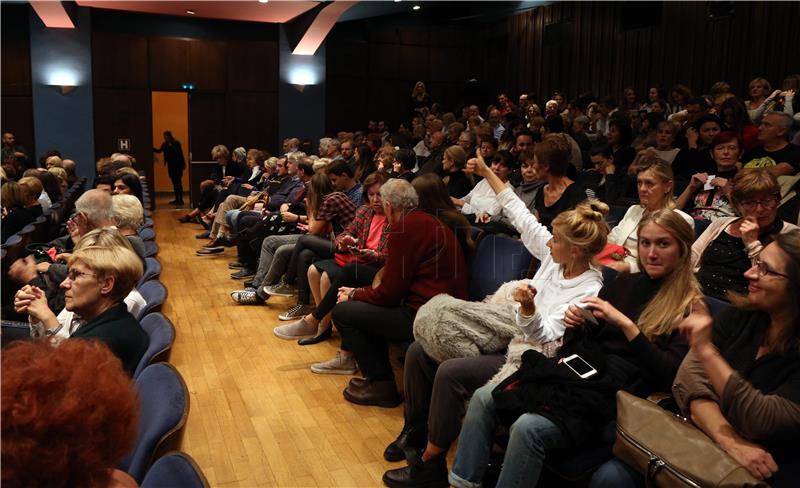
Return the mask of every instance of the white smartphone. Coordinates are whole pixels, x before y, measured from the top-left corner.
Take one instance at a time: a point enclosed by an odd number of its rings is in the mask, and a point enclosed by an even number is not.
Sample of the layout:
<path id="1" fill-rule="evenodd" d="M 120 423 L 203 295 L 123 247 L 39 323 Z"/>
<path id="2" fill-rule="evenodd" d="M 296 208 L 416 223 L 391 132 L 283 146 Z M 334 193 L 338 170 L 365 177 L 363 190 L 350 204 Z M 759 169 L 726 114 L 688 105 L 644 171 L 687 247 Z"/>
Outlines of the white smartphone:
<path id="1" fill-rule="evenodd" d="M 585 379 L 597 374 L 597 370 L 577 354 L 574 354 L 559 361 L 563 363 L 579 376 L 580 378 Z"/>
<path id="2" fill-rule="evenodd" d="M 578 309 L 579 309 L 586 320 L 594 325 L 600 325 L 596 318 L 588 308 L 588 304 L 580 302 L 575 304 Z"/>

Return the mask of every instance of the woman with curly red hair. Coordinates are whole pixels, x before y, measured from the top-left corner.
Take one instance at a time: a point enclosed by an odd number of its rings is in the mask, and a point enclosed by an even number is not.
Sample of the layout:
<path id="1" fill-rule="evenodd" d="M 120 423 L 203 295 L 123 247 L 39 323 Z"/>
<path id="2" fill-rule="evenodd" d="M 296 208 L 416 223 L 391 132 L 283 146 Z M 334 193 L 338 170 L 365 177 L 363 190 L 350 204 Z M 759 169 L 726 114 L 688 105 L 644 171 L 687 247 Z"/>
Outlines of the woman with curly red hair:
<path id="1" fill-rule="evenodd" d="M 72 340 L 53 348 L 45 342 L 16 342 L 2 352 L 2 485 L 6 487 L 29 486 L 102 488 L 137 486 L 131 476 L 113 468 L 133 447 L 137 435 L 139 405 L 132 381 L 123 369 L 120 361 L 103 343 L 96 341 Z"/>

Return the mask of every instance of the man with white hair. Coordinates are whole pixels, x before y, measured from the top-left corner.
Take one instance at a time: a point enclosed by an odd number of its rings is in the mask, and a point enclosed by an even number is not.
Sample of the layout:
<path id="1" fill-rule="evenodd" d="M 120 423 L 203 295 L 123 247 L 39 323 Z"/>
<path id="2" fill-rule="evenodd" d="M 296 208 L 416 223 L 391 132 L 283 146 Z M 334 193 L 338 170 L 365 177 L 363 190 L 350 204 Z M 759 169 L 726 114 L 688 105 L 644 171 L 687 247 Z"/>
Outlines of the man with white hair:
<path id="1" fill-rule="evenodd" d="M 342 159 L 340 152 L 340 140 L 331 138 L 325 137 L 320 139 L 319 148 L 319 154 L 321 158 L 328 158 L 332 160 L 338 159 Z"/>
<path id="2" fill-rule="evenodd" d="M 413 324 L 417 309 L 437 294 L 447 293 L 460 298 L 466 297 L 466 265 L 461 247 L 451 229 L 435 217 L 417 208 L 418 196 L 411 184 L 401 179 L 391 179 L 381 187 L 382 202 L 387 222 L 391 225 L 388 244 L 389 251 L 380 284 L 375 287 L 339 288 L 339 302 L 332 311 L 333 320 L 342 335 L 341 349 L 333 359 L 312 365 L 312 371 L 319 374 L 354 374 L 359 368 L 365 378 L 353 378 L 344 392 L 345 399 L 356 404 L 394 407 L 401 403 L 388 355 L 388 342 L 413 341 Z"/>
<path id="3" fill-rule="evenodd" d="M 787 138 L 791 130 L 792 122 L 792 117 L 783 112 L 771 112 L 764 116 L 758 128 L 759 132 L 757 137 L 761 145 L 745 153 L 741 160 L 745 168 L 757 168 L 764 167 L 776 177 L 797 174 L 800 169 L 800 147 L 788 142 Z"/>

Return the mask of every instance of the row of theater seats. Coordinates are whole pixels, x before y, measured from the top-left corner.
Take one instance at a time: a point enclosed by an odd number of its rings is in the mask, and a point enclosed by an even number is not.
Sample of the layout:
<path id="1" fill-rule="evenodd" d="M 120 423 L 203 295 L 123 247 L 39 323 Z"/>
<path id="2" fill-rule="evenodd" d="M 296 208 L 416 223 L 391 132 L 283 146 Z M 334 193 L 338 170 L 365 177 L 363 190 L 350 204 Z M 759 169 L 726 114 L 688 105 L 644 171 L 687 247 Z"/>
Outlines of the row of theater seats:
<path id="1" fill-rule="evenodd" d="M 131 475 L 142 488 L 177 486 L 191 488 L 208 488 L 208 483 L 198 465 L 188 454 L 178 451 L 189 410 L 189 397 L 186 385 L 178 370 L 168 362 L 175 337 L 175 329 L 170 320 L 160 312 L 167 297 L 167 289 L 159 280 L 161 265 L 156 256 L 159 251 L 150 211 L 151 199 L 148 183 L 143 181 L 145 221 L 138 233 L 145 243 L 146 254 L 144 275 L 136 287 L 147 303 L 137 318 L 149 337 L 149 346 L 136 369 L 133 377 L 140 401 L 139 433 L 133 450 L 116 466 Z"/>

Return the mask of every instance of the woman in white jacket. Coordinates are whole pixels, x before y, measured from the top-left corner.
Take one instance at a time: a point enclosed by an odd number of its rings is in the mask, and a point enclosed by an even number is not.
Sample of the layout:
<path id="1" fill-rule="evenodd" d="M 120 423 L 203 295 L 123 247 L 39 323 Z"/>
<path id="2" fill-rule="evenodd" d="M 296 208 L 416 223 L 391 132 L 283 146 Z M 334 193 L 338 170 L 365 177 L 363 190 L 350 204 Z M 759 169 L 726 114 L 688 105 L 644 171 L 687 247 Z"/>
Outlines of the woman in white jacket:
<path id="1" fill-rule="evenodd" d="M 673 185 L 674 179 L 673 172 L 670 164 L 657 157 L 652 157 L 641 162 L 637 168 L 637 187 L 640 203 L 630 207 L 618 225 L 612 229 L 608 237 L 609 244 L 615 244 L 621 246 L 625 249 L 625 255 L 619 260 L 607 265 L 617 271 L 634 273 L 639 272 L 638 261 L 638 244 L 637 229 L 640 221 L 647 215 L 657 210 L 668 208 L 679 214 L 694 229 L 694 221 L 691 216 L 677 209 L 673 195 L 674 189 Z"/>
<path id="2" fill-rule="evenodd" d="M 514 305 L 476 304 L 441 295 L 433 298 L 419 310 L 415 322 L 416 343 L 408 349 L 405 365 L 405 426 L 397 439 L 387 447 L 384 456 L 389 461 L 399 461 L 411 453 L 408 466 L 387 471 L 382 479 L 388 487 L 447 485 L 446 453 L 451 443 L 457 438 L 466 398 L 494 375 L 507 359 L 498 354 L 489 354 L 481 347 L 476 348 L 482 355 L 470 357 L 439 357 L 440 365 L 433 358 L 431 347 L 450 348 L 449 342 L 491 335 L 494 331 L 485 324 L 493 319 L 506 323 L 521 350 L 533 347 L 555 351 L 565 331 L 564 316 L 568 306 L 590 296 L 596 296 L 603 284 L 601 273 L 591 265 L 592 257 L 604 248 L 609 230 L 603 218 L 609 207 L 597 200 L 580 203 L 576 209 L 563 212 L 553 222 L 553 234 L 538 221 L 514 192 L 479 157 L 468 162 L 468 167 L 484 179 L 496 195 L 498 203 L 520 234 L 523 244 L 541 263 L 533 279 L 504 284 L 491 301 L 496 304 L 498 295 L 512 295 Z M 424 447 L 424 451 L 416 457 L 416 450 Z M 505 327 L 497 333 L 508 333 Z"/>

